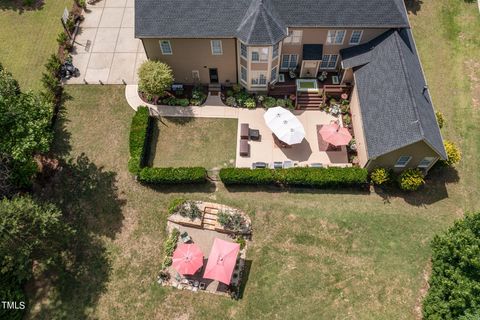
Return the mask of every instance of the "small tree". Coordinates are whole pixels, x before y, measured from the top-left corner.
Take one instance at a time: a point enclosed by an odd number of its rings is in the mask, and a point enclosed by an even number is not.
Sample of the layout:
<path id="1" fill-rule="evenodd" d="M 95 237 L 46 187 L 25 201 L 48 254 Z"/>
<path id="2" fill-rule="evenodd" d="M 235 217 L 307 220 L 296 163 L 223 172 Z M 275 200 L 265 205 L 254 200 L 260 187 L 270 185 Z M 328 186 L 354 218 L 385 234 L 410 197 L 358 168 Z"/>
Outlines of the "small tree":
<path id="1" fill-rule="evenodd" d="M 398 179 L 398 182 L 401 189 L 405 191 L 415 191 L 417 190 L 425 183 L 424 178 L 422 172 L 418 169 L 407 169 L 401 173 Z"/>
<path id="2" fill-rule="evenodd" d="M 159 61 L 148 60 L 142 64 L 138 72 L 139 78 L 139 88 L 142 92 L 153 95 L 164 96 L 166 90 L 170 88 L 174 80 L 172 71 L 170 67 L 166 64 Z"/>
<path id="3" fill-rule="evenodd" d="M 373 184 L 378 185 L 383 185 L 389 182 L 390 182 L 391 176 L 390 171 L 385 168 L 377 168 L 371 171 L 370 178 Z"/>

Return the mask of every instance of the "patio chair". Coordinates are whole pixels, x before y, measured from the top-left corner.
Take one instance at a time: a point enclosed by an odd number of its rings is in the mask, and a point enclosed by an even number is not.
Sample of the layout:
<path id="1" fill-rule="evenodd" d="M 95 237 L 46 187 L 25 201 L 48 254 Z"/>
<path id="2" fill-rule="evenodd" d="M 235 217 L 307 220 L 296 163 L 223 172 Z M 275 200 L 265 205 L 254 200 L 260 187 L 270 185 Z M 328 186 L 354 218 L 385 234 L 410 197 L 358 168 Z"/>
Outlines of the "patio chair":
<path id="1" fill-rule="evenodd" d="M 260 133 L 258 129 L 249 129 L 249 135 L 250 139 L 256 141 L 260 140 Z"/>
<path id="2" fill-rule="evenodd" d="M 312 168 L 322 168 L 324 167 L 322 163 L 311 163 L 310 166 Z"/>
<path id="3" fill-rule="evenodd" d="M 240 156 L 247 157 L 249 157 L 250 153 L 250 146 L 248 142 L 248 140 L 243 139 L 241 140 L 240 141 L 240 151 L 239 149 Z"/>
<path id="4" fill-rule="evenodd" d="M 187 243 L 191 241 L 192 241 L 191 235 L 190 237 L 187 232 L 185 232 L 180 235 L 182 236 L 180 236 L 183 243 Z"/>
<path id="5" fill-rule="evenodd" d="M 292 168 L 294 165 L 292 161 L 284 161 L 283 164 L 283 168 L 287 169 L 288 168 Z"/>
<path id="6" fill-rule="evenodd" d="M 199 285 L 199 289 L 201 290 L 205 290 L 206 288 L 206 284 L 204 282 L 200 282 Z"/>
<path id="7" fill-rule="evenodd" d="M 253 169 L 266 168 L 268 167 L 268 164 L 264 162 L 256 162 L 252 164 L 252 167 Z"/>
<path id="8" fill-rule="evenodd" d="M 240 129 L 240 138 L 243 139 L 248 139 L 249 137 L 249 125 L 246 123 L 242 123 Z"/>
<path id="9" fill-rule="evenodd" d="M 273 164 L 273 168 L 276 169 L 282 169 L 283 167 L 283 163 L 281 162 L 274 162 Z"/>

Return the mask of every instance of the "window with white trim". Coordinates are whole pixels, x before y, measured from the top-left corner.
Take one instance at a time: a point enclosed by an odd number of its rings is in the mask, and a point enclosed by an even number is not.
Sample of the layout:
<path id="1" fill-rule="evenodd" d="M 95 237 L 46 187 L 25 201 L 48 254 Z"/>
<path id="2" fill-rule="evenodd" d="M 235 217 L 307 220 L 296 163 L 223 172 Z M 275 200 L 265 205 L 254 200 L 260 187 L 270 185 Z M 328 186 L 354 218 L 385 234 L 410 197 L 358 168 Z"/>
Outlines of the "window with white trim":
<path id="1" fill-rule="evenodd" d="M 194 82 L 198 82 L 200 79 L 200 75 L 198 70 L 192 70 L 192 78 Z"/>
<path id="2" fill-rule="evenodd" d="M 438 158 L 435 157 L 426 157 L 422 159 L 418 165 L 418 168 L 429 168 L 433 162 Z"/>
<path id="3" fill-rule="evenodd" d="M 211 47 L 212 55 L 221 55 L 223 54 L 222 45 L 222 41 L 220 40 L 211 40 Z"/>
<path id="4" fill-rule="evenodd" d="M 241 43 L 240 46 L 241 56 L 246 59 L 248 59 L 248 53 L 247 46 L 245 44 Z"/>
<path id="5" fill-rule="evenodd" d="M 257 51 L 252 51 L 251 56 L 251 60 L 254 62 L 258 62 L 259 60 L 259 52 Z"/>
<path id="6" fill-rule="evenodd" d="M 294 54 L 284 54 L 286 55 L 282 55 L 281 69 L 286 70 L 291 69 L 295 69 L 297 66 L 298 59 L 298 55 Z"/>
<path id="7" fill-rule="evenodd" d="M 350 39 L 349 44 L 352 45 L 356 45 L 360 44 L 363 33 L 363 30 L 353 30 Z"/>
<path id="8" fill-rule="evenodd" d="M 255 62 L 268 62 L 269 48 L 252 48 L 251 50 L 252 54 L 251 52 L 252 61 Z"/>
<path id="9" fill-rule="evenodd" d="M 172 55 L 173 53 L 170 42 L 169 40 L 160 40 L 160 45 L 161 51 L 163 55 Z"/>
<path id="10" fill-rule="evenodd" d="M 252 71 L 251 74 L 251 82 L 252 86 L 265 86 L 267 82 L 267 80 L 266 75 L 264 71 Z"/>
<path id="11" fill-rule="evenodd" d="M 406 167 L 406 166 L 410 161 L 413 158 L 410 156 L 400 156 L 395 165 L 393 166 L 397 168 L 401 168 Z"/>
<path id="12" fill-rule="evenodd" d="M 242 82 L 247 83 L 247 69 L 245 67 L 241 66 L 241 76 L 240 78 Z"/>
<path id="13" fill-rule="evenodd" d="M 271 71 L 271 77 L 270 81 L 271 83 L 276 82 L 277 78 L 277 74 L 278 68 L 276 65 Z"/>
<path id="14" fill-rule="evenodd" d="M 291 30 L 293 31 L 289 31 L 289 34 L 283 41 L 284 44 L 300 44 L 302 41 L 303 31 L 301 30 Z"/>
<path id="15" fill-rule="evenodd" d="M 338 59 L 338 55 L 334 54 L 327 54 L 323 55 L 321 64 L 320 68 L 323 69 L 335 69 L 337 64 Z"/>
<path id="16" fill-rule="evenodd" d="M 330 30 L 328 31 L 327 40 L 326 44 L 332 44 L 339 45 L 343 44 L 346 31 L 344 30 Z"/>
<path id="17" fill-rule="evenodd" d="M 279 53 L 279 44 L 277 44 L 273 46 L 272 59 L 276 59 L 274 58 L 278 57 Z"/>

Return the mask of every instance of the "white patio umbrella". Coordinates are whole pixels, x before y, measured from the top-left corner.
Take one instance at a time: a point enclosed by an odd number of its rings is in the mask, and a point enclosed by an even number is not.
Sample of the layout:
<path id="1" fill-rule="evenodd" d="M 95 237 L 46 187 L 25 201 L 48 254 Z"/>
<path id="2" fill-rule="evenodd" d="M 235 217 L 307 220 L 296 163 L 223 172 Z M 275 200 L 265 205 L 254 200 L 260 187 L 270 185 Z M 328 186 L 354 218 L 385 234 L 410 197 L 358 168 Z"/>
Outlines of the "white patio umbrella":
<path id="1" fill-rule="evenodd" d="M 264 119 L 266 124 L 269 128 L 275 135 L 278 139 L 289 145 L 301 143 L 305 136 L 305 131 L 303 126 L 296 116 L 288 110 L 281 107 L 275 107 L 269 109 L 264 115 Z"/>

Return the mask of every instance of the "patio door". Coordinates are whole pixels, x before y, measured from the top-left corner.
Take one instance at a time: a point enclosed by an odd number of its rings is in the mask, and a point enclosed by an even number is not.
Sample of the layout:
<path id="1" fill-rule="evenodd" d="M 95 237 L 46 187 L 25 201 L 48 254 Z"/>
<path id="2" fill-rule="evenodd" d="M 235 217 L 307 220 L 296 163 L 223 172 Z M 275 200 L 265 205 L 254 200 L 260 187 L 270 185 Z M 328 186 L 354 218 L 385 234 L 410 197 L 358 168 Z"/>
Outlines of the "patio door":
<path id="1" fill-rule="evenodd" d="M 318 74 L 319 62 L 317 61 L 308 61 L 304 60 L 302 63 L 301 71 L 300 74 L 300 78 L 316 78 L 317 72 Z"/>
<path id="2" fill-rule="evenodd" d="M 218 72 L 217 68 L 210 68 L 209 71 L 210 83 L 218 83 L 219 81 L 218 76 Z"/>

